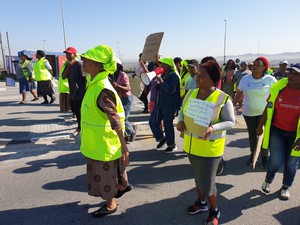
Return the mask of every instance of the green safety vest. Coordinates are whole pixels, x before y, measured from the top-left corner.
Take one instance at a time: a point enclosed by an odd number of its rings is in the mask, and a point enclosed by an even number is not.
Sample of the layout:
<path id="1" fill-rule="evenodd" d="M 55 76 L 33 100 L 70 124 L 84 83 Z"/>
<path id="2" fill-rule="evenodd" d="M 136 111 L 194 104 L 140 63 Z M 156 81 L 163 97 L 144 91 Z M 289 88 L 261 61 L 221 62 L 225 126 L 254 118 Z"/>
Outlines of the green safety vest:
<path id="1" fill-rule="evenodd" d="M 49 61 L 48 60 L 44 58 L 42 58 L 36 62 L 34 66 L 34 72 L 36 80 L 37 81 L 47 81 L 52 79 L 52 76 L 50 72 L 49 72 L 45 66 L 45 63 Z"/>
<path id="2" fill-rule="evenodd" d="M 185 87 L 185 82 L 187 77 L 190 76 L 190 73 L 188 72 L 184 74 L 181 74 L 180 79 L 181 77 L 180 82 L 180 96 L 182 97 L 184 96 L 186 92 Z"/>
<path id="3" fill-rule="evenodd" d="M 268 149 L 269 146 L 270 130 L 272 124 L 272 120 L 274 112 L 275 106 L 275 102 L 277 98 L 279 93 L 286 87 L 288 83 L 288 79 L 286 78 L 284 78 L 280 80 L 273 84 L 270 90 L 270 97 L 267 104 L 267 118 L 266 123 L 264 127 L 264 132 L 263 147 L 264 149 Z M 296 141 L 299 137 L 300 139 L 300 119 L 299 117 L 298 122 L 296 137 Z M 300 156 L 300 151 L 298 151 L 298 155 L 296 156 Z M 296 150 L 295 153 L 296 154 L 297 154 Z M 293 156 L 293 151 L 292 154 Z"/>
<path id="4" fill-rule="evenodd" d="M 68 78 L 63 79 L 62 76 L 62 74 L 68 62 L 67 60 L 63 65 L 60 72 L 58 82 L 58 92 L 61 93 L 65 93 L 69 94 L 70 91 L 69 88 Z"/>
<path id="5" fill-rule="evenodd" d="M 99 95 L 103 89 L 108 89 L 114 93 L 116 101 L 116 108 L 122 125 L 122 129 L 125 130 L 125 116 L 123 107 L 120 99 L 117 93 L 110 83 L 108 79 L 108 72 L 104 71 L 97 74 L 95 78 L 92 80 L 87 89 L 82 103 L 81 112 L 81 145 L 80 149 L 83 155 L 87 157 L 92 159 L 106 162 L 108 161 L 112 161 L 121 157 L 122 155 L 121 148 L 121 144 L 116 131 L 111 128 L 111 124 L 106 113 L 102 112 L 98 107 L 97 103 L 97 99 Z"/>
<path id="6" fill-rule="evenodd" d="M 185 131 L 184 136 L 184 141 L 183 150 L 188 153 L 198 156 L 205 157 L 217 157 L 222 156 L 224 152 L 226 135 L 226 131 L 215 132 L 210 136 L 208 140 L 199 139 L 199 136 L 194 135 L 193 132 L 189 132 Z M 205 101 L 211 102 L 215 104 L 211 118 L 211 125 L 216 124 L 220 122 L 220 113 L 224 105 L 227 101 L 229 96 L 225 93 L 218 89 L 216 89 Z M 186 112 L 191 99 L 196 99 L 200 88 L 198 88 L 189 91 L 186 96 L 182 105 L 183 109 L 183 115 L 186 116 Z"/>
<path id="7" fill-rule="evenodd" d="M 22 65 L 22 71 L 27 80 L 29 80 L 29 72 L 27 68 L 28 63 L 33 63 L 29 60 L 25 60 Z M 32 70 L 32 78 L 34 78 L 34 73 Z"/>

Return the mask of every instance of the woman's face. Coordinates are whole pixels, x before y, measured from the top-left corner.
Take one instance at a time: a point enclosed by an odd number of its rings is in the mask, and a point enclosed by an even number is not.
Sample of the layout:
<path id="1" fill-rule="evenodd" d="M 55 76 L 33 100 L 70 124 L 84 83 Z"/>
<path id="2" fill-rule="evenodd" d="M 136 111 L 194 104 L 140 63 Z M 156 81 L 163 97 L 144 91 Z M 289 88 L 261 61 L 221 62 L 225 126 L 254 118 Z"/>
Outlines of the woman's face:
<path id="1" fill-rule="evenodd" d="M 266 69 L 266 67 L 263 63 L 262 61 L 257 59 L 257 60 L 254 61 L 253 66 L 253 72 L 254 74 L 258 74 L 262 75 Z"/>
<path id="2" fill-rule="evenodd" d="M 84 72 L 89 73 L 93 70 L 92 69 L 93 65 L 94 65 L 96 64 L 92 61 L 88 59 L 84 58 L 82 58 L 82 65 Z"/>
<path id="3" fill-rule="evenodd" d="M 213 85 L 213 83 L 209 75 L 205 69 L 200 67 L 198 70 L 197 74 L 196 72 L 195 80 L 197 87 L 201 89 L 207 89 L 212 87 Z"/>
<path id="4" fill-rule="evenodd" d="M 288 78 L 288 83 L 295 86 L 300 86 L 300 73 L 299 73 L 296 71 L 292 69 L 292 70 L 289 71 Z"/>

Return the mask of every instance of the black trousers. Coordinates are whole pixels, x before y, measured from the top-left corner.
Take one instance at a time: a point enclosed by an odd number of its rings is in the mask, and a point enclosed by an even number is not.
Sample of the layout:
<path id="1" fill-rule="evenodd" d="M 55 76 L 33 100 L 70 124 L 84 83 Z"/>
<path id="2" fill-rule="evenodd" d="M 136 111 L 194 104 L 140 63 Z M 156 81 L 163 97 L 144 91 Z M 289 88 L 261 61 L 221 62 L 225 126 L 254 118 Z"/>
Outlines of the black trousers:
<path id="1" fill-rule="evenodd" d="M 81 111 L 82 100 L 70 100 L 71 110 L 74 114 L 75 113 L 77 119 L 78 129 L 81 129 L 81 116 L 80 109 Z"/>
<path id="2" fill-rule="evenodd" d="M 244 118 L 246 123 L 249 137 L 250 149 L 252 157 L 257 147 L 258 136 L 256 133 L 256 129 L 258 125 L 261 118 L 261 115 L 257 116 L 247 116 L 243 115 Z M 268 150 L 266 149 L 261 149 L 261 157 L 268 156 Z"/>
<path id="3" fill-rule="evenodd" d="M 149 86 L 145 86 L 145 87 L 140 97 L 139 98 L 144 104 L 144 110 L 147 111 L 148 109 L 148 103 L 149 105 L 148 101 L 148 97 L 147 97 L 149 93 L 150 89 Z"/>

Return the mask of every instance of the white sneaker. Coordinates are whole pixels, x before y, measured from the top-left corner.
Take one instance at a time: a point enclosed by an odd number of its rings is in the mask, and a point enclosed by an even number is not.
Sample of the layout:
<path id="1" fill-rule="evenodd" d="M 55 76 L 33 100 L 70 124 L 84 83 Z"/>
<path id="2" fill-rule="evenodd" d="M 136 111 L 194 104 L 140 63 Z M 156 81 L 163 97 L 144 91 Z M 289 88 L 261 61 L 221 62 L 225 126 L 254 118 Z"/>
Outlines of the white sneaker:
<path id="1" fill-rule="evenodd" d="M 290 194 L 288 190 L 289 189 L 285 189 L 281 188 L 280 191 L 280 199 L 283 200 L 288 200 L 290 198 Z"/>
<path id="2" fill-rule="evenodd" d="M 269 183 L 265 181 L 264 181 L 262 185 L 262 189 L 265 193 L 269 193 L 270 191 L 270 183 Z"/>

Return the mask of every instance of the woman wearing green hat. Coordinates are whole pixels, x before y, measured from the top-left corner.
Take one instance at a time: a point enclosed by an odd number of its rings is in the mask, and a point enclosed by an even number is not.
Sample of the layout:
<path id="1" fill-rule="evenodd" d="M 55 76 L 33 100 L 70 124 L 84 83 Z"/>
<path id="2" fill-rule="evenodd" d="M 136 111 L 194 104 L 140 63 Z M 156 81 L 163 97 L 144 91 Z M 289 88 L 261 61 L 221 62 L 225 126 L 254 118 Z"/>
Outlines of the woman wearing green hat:
<path id="1" fill-rule="evenodd" d="M 164 69 L 164 73 L 160 76 L 157 77 L 157 84 L 158 94 L 156 103 L 150 117 L 149 122 L 150 127 L 155 138 L 157 142 L 159 142 L 156 148 L 158 150 L 162 149 L 167 142 L 167 147 L 165 150 L 166 153 L 170 153 L 177 150 L 175 139 L 173 123 L 176 111 L 180 109 L 180 101 L 181 103 L 180 94 L 180 79 L 178 74 L 174 63 L 172 58 L 162 58 L 159 62 L 161 63 L 161 67 Z M 160 125 L 163 120 L 164 125 L 165 137 Z"/>
<path id="2" fill-rule="evenodd" d="M 113 50 L 109 46 L 100 45 L 92 49 L 81 55 L 83 62 L 83 68 L 85 72 L 89 73 L 91 77 L 91 81 L 87 89 L 82 103 L 81 112 L 81 152 L 87 159 L 87 170 L 88 194 L 93 196 L 100 197 L 106 200 L 105 204 L 99 209 L 90 214 L 95 217 L 102 217 L 117 211 L 117 204 L 115 198 L 119 198 L 125 193 L 131 190 L 132 186 L 128 182 L 127 176 L 125 168 L 128 164 L 129 154 L 124 137 L 124 124 L 125 116 L 121 101 L 117 93 L 108 80 L 108 75 L 113 74 L 116 70 L 116 63 Z"/>

